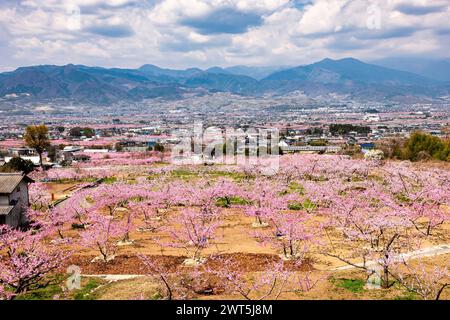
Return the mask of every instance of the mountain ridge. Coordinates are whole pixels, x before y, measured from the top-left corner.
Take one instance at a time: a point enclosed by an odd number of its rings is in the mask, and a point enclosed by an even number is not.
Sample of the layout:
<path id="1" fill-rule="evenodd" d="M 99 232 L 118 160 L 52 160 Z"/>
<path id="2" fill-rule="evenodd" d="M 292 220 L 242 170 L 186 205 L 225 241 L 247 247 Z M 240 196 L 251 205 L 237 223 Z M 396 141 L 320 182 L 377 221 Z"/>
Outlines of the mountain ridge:
<path id="1" fill-rule="evenodd" d="M 450 58 L 434 59 L 429 59 L 409 57 L 394 57 L 392 58 L 388 58 L 376 60 L 372 61 L 371 63 L 389 68 L 392 68 L 403 71 L 406 71 L 424 76 L 437 80 L 445 82 L 450 83 Z"/>
<path id="2" fill-rule="evenodd" d="M 169 69 L 147 64 L 135 69 L 107 68 L 70 64 L 62 66 L 48 65 L 21 67 L 9 72 L 0 73 L 0 97 L 25 94 L 27 100 L 36 100 L 67 99 L 82 103 L 108 104 L 117 100 L 134 101 L 157 98 L 166 99 L 179 99 L 189 92 L 220 91 L 252 96 L 260 96 L 268 93 L 280 95 L 295 91 L 300 91 L 312 96 L 328 93 L 346 94 L 352 97 L 363 97 L 383 99 L 395 96 L 409 96 L 434 97 L 449 94 L 450 86 L 440 81 L 412 73 L 366 63 L 353 58 L 334 60 L 327 58 L 315 63 L 291 68 L 237 66 L 224 68 L 214 67 L 204 70 L 197 68 L 190 68 L 183 70 Z M 276 70 L 265 77 L 255 79 L 247 74 L 261 75 L 272 69 Z"/>

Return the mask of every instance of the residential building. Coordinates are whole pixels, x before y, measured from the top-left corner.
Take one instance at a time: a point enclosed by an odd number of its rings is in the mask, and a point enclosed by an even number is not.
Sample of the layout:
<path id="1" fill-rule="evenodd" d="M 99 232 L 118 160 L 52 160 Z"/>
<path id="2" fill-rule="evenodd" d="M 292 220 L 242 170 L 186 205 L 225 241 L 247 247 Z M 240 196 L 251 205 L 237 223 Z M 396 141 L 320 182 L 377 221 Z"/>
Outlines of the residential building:
<path id="1" fill-rule="evenodd" d="M 27 223 L 28 219 L 26 212 L 30 204 L 29 201 L 29 184 L 34 182 L 31 178 L 21 173 L 0 173 L 0 224 L 5 224 L 10 226 L 16 228 Z"/>

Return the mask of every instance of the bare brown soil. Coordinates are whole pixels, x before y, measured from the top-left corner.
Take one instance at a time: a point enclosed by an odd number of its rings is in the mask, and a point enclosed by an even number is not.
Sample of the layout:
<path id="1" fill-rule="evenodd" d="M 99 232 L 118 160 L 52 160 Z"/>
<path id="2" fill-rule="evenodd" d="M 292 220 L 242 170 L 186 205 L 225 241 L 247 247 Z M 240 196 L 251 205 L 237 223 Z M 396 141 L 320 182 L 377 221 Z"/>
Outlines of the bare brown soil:
<path id="1" fill-rule="evenodd" d="M 113 260 L 107 263 L 101 262 L 91 262 L 95 256 L 75 256 L 70 259 L 64 267 L 71 265 L 76 265 L 80 267 L 83 274 L 96 275 L 102 275 L 106 274 L 115 275 L 123 274 L 128 275 L 144 275 L 149 273 L 144 266 L 140 258 L 135 255 L 120 255 Z M 277 255 L 265 254 L 233 253 L 213 256 L 208 259 L 202 267 L 216 270 L 220 270 L 224 268 L 226 263 L 231 263 L 236 269 L 236 271 L 247 272 L 259 272 L 266 271 L 268 267 L 278 262 L 280 259 Z M 187 258 L 183 256 L 160 256 L 147 256 L 149 260 L 153 262 L 168 272 L 175 272 L 183 269 L 190 268 L 183 265 L 183 261 Z M 285 266 L 288 270 L 297 271 L 309 271 L 313 270 L 312 264 L 307 262 L 302 263 L 300 266 L 296 266 L 293 261 L 286 261 Z"/>

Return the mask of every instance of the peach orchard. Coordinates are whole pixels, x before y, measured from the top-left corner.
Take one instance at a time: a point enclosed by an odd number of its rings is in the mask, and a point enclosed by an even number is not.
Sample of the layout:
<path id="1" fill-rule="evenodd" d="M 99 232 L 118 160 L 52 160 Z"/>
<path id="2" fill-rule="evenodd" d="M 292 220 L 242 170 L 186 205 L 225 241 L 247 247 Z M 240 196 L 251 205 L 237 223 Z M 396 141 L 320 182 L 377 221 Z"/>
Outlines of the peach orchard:
<path id="1" fill-rule="evenodd" d="M 141 274 L 151 277 L 159 288 L 160 298 L 167 299 L 193 298 L 207 294 L 221 294 L 244 299 L 282 299 L 315 290 L 332 275 L 335 269 L 320 267 L 324 262 L 353 269 L 366 279 L 377 279 L 380 292 L 396 286 L 415 293 L 420 299 L 440 299 L 449 284 L 448 266 L 428 266 L 419 258 L 410 259 L 408 254 L 433 245 L 449 243 L 448 225 L 450 214 L 450 170 L 429 167 L 425 168 L 407 162 L 387 162 L 356 160 L 343 156 L 313 155 L 286 155 L 281 157 L 279 171 L 273 175 L 263 175 L 257 165 L 170 165 L 164 155 L 156 153 L 126 154 L 95 158 L 92 162 L 71 167 L 31 173 L 36 182 L 30 186 L 30 227 L 26 230 L 13 230 L 3 226 L 0 231 L 0 298 L 14 299 L 47 285 L 54 274 L 64 275 L 68 266 L 79 265 L 83 273 L 89 273 Z M 246 253 L 256 255 L 266 252 L 263 272 L 256 272 L 242 262 L 232 238 L 227 237 L 228 230 L 238 225 L 241 229 L 240 235 L 260 247 L 250 248 Z M 77 187 L 62 201 L 53 204 L 50 187 L 61 183 L 72 184 Z M 170 263 L 165 263 L 167 257 L 177 257 Z M 120 272 L 110 266 L 117 266 L 120 261 Z"/>

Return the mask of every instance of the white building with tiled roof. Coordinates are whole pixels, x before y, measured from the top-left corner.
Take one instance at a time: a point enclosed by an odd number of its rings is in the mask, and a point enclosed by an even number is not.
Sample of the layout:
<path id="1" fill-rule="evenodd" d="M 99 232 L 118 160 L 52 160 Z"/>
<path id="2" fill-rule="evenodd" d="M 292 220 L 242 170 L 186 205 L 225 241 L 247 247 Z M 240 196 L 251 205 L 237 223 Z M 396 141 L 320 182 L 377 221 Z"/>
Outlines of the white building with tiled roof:
<path id="1" fill-rule="evenodd" d="M 29 196 L 28 189 L 29 183 L 35 182 L 32 179 L 20 173 L 0 173 L 0 225 L 5 224 L 15 228 L 28 222 L 26 211 L 29 206 Z"/>

